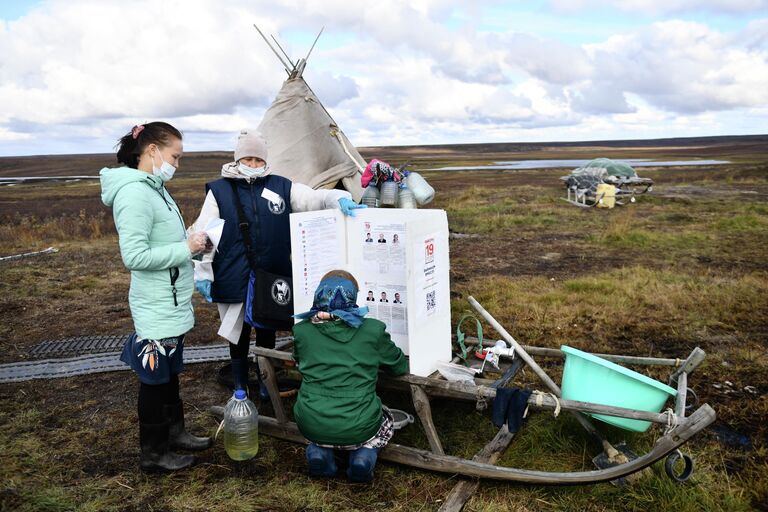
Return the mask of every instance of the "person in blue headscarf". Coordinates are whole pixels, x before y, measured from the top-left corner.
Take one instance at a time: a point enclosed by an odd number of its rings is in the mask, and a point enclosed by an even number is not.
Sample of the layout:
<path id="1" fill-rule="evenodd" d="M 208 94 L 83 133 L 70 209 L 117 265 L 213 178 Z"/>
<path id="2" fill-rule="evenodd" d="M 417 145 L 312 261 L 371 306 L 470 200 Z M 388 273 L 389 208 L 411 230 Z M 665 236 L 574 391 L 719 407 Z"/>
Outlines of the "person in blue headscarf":
<path id="1" fill-rule="evenodd" d="M 302 383 L 294 409 L 294 416 L 299 429 L 310 442 L 306 452 L 310 475 L 318 477 L 331 477 L 338 473 L 333 450 L 349 450 L 349 465 L 347 476 L 352 482 L 368 482 L 372 480 L 378 453 L 392 437 L 394 420 L 375 392 L 379 367 L 395 376 L 408 372 L 408 363 L 403 353 L 392 341 L 384 323 L 375 319 L 365 318 L 369 308 L 357 306 L 358 283 L 352 275 L 346 271 L 334 270 L 323 276 L 316 290 L 312 309 L 294 316 L 303 320 L 294 326 L 294 358 L 302 375 Z"/>

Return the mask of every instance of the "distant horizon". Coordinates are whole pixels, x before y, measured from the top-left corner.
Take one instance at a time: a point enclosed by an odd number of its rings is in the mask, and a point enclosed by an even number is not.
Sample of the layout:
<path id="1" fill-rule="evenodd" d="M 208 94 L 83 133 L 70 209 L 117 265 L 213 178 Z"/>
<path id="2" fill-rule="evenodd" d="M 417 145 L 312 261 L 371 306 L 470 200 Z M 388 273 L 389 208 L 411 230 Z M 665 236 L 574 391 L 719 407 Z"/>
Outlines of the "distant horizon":
<path id="1" fill-rule="evenodd" d="M 437 143 L 433 144 L 411 144 L 355 146 L 359 150 L 364 150 L 380 148 L 415 148 L 492 145 L 517 145 L 578 144 L 619 143 L 624 142 L 647 142 L 698 139 L 756 138 L 763 137 L 768 138 L 768 132 L 763 133 L 693 136 L 616 139 L 570 140 L 522 141 L 478 142 Z M 112 155 L 116 152 L 103 152 L 85 153 L 63 152 L 61 153 L 21 154 L 7 155 L 0 155 L 0 160 L 10 158 L 44 157 L 51 156 L 91 156 Z M 219 153 L 232 153 L 233 149 L 204 149 L 200 150 L 185 150 L 184 154 Z"/>

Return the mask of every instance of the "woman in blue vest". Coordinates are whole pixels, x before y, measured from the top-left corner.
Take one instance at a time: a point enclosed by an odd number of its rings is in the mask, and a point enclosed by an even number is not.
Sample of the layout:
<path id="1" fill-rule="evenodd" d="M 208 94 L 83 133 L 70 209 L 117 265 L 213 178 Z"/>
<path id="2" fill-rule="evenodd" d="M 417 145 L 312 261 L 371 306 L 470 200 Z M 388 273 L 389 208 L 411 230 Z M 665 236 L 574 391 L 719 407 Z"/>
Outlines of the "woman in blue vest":
<path id="1" fill-rule="evenodd" d="M 347 215 L 354 216 L 354 209 L 366 207 L 353 202 L 348 192 L 339 190 L 316 190 L 272 173 L 269 167 L 266 142 L 256 130 L 242 130 L 238 139 L 233 161 L 222 166 L 221 178 L 206 185 L 207 194 L 199 217 L 191 229 L 196 230 L 205 229 L 211 219 L 220 218 L 225 220 L 222 236 L 216 252 L 204 255 L 201 261 L 195 263 L 195 287 L 208 301 L 217 303 L 221 324 L 217 334 L 229 340 L 232 370 L 235 389 L 248 390 L 248 354 L 252 326 L 245 322 L 245 307 L 249 276 L 251 268 L 240 228 L 240 220 L 235 195 L 236 192 L 249 226 L 250 242 L 255 263 L 263 271 L 287 276 L 291 276 L 289 213 L 337 208 Z M 257 346 L 275 348 L 276 327 L 254 322 Z"/>
<path id="2" fill-rule="evenodd" d="M 131 274 L 129 301 L 135 332 L 126 342 L 120 359 L 134 370 L 139 380 L 138 411 L 140 427 L 141 469 L 145 471 L 171 471 L 190 466 L 194 461 L 193 456 L 178 454 L 171 450 L 204 450 L 212 445 L 211 439 L 192 436 L 186 432 L 182 402 L 180 398 L 178 374 L 183 370 L 184 335 L 194 326 L 194 315 L 191 300 L 193 289 L 192 255 L 208 250 L 206 234 L 200 232 L 187 235 L 180 210 L 164 186 L 173 175 L 183 152 L 181 132 L 165 122 L 154 122 L 136 126 L 120 139 L 117 159 L 122 167 L 102 169 L 100 173 L 102 203 L 112 208 L 123 262 Z"/>

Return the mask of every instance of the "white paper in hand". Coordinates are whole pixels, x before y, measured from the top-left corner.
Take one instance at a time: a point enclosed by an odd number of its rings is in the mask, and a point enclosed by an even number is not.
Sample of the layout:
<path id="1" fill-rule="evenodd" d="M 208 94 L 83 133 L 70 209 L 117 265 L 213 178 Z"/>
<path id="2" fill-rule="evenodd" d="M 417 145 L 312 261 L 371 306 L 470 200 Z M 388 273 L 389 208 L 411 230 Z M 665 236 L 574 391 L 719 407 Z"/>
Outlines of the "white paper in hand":
<path id="1" fill-rule="evenodd" d="M 204 230 L 204 231 L 208 236 L 212 243 L 216 252 L 223 232 L 223 228 L 225 220 L 218 218 L 212 218 L 208 223 Z"/>

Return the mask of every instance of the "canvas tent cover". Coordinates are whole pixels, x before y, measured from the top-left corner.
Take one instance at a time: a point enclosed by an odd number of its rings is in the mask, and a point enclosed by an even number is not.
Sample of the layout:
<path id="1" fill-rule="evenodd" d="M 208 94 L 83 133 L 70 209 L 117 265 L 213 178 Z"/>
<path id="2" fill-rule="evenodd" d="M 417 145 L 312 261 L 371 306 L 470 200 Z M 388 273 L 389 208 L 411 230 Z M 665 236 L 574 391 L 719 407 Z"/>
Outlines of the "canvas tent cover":
<path id="1" fill-rule="evenodd" d="M 366 162 L 336 124 L 302 77 L 298 75 L 286 80 L 276 98 L 265 114 L 259 128 L 267 142 L 270 166 L 274 173 L 314 188 L 335 188 L 341 181 L 341 186 L 352 194 L 354 201 L 360 201 L 363 191 L 360 181 Z"/>

